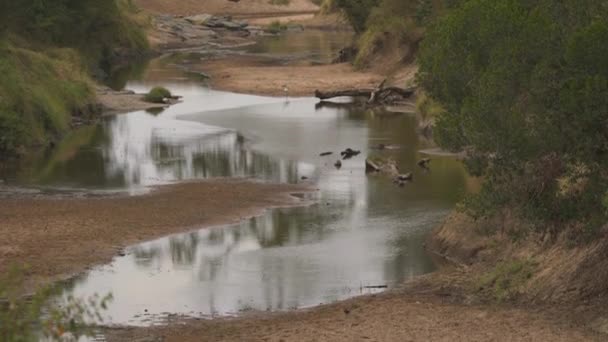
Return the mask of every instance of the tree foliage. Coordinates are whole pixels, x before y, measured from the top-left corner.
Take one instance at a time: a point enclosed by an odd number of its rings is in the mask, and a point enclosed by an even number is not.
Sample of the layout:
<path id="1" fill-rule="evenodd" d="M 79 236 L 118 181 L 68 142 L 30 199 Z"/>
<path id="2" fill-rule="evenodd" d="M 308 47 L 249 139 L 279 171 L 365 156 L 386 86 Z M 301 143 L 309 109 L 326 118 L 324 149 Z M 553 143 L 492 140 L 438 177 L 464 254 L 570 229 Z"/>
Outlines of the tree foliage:
<path id="1" fill-rule="evenodd" d="M 3 76 L 0 80 L 0 158 L 12 155 L 22 147 L 47 144 L 49 140 L 64 133 L 70 126 L 72 115 L 94 101 L 94 93 L 87 72 L 107 69 L 115 57 L 125 50 L 144 50 L 148 45 L 143 29 L 134 20 L 137 10 L 130 0 L 20 0 L 3 2 L 0 12 L 0 72 Z"/>
<path id="2" fill-rule="evenodd" d="M 43 336 L 46 340 L 61 341 L 72 341 L 93 334 L 88 324 L 93 320 L 102 321 L 101 312 L 106 309 L 108 304 L 112 299 L 111 294 L 103 297 L 93 296 L 85 300 L 78 299 L 71 297 L 67 298 L 60 304 L 57 299 L 60 292 L 58 288 L 49 287 L 41 289 L 31 296 L 26 297 L 22 295 L 24 280 L 24 269 L 19 267 L 13 267 L 10 271 L 0 276 L 0 340 L 6 342 L 26 342 L 40 340 Z"/>
<path id="3" fill-rule="evenodd" d="M 451 150 L 469 150 L 467 165 L 473 173 L 485 177 L 484 190 L 469 201 L 469 209 L 479 214 L 488 214 L 498 208 L 508 206 L 554 230 L 569 223 L 598 225 L 606 220 L 606 210 L 603 206 L 608 183 L 608 79 L 608 46 L 602 43 L 608 39 L 608 1 L 570 0 L 561 1 L 539 0 L 468 0 L 436 21 L 427 32 L 419 56 L 420 65 L 419 82 L 432 98 L 440 102 L 445 110 L 436 120 L 436 139 L 440 145 Z"/>
<path id="4" fill-rule="evenodd" d="M 117 47 L 142 48 L 146 47 L 147 43 L 144 33 L 138 26 L 134 24 L 129 14 L 136 9 L 130 0 L 20 0 L 6 2 L 5 9 L 5 30 L 16 34 L 28 41 L 33 45 L 74 48 L 80 51 L 94 63 L 108 57 L 112 49 Z"/>

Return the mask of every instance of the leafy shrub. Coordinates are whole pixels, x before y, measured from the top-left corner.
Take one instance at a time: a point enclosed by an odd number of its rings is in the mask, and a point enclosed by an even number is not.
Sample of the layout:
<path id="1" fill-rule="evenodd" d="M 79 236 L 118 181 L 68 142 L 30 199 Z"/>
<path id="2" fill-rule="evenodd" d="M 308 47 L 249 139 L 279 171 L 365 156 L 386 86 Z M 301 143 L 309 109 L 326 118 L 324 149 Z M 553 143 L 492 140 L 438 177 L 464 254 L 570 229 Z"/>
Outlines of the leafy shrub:
<path id="1" fill-rule="evenodd" d="M 347 19 L 357 34 L 365 32 L 367 20 L 373 9 L 375 7 L 379 4 L 380 0 L 335 0 L 335 5 L 340 9 L 341 9 Z"/>
<path id="2" fill-rule="evenodd" d="M 93 66 L 112 57 L 113 50 L 118 48 L 141 49 L 147 48 L 147 40 L 144 32 L 134 19 L 136 8 L 131 0 L 61 0 L 49 1 L 29 0 L 9 1 L 3 11 L 11 14 L 6 19 L 7 29 L 27 40 L 31 45 L 42 46 L 71 47 L 79 51 Z"/>
<path id="3" fill-rule="evenodd" d="M 94 94 L 88 74 L 91 68 L 109 67 L 116 56 L 126 50 L 142 50 L 147 48 L 147 39 L 142 28 L 143 20 L 132 0 L 59 0 L 53 1 L 22 0 L 6 2 L 0 14 L 0 72 L 3 76 L 0 80 L 0 157 L 15 154 L 15 150 L 21 146 L 41 145 L 62 134 L 69 128 L 72 114 L 93 101 Z"/>
<path id="4" fill-rule="evenodd" d="M 152 89 L 144 96 L 144 100 L 148 102 L 157 103 L 163 103 L 165 98 L 169 98 L 173 95 L 171 93 L 168 89 L 161 87 L 155 87 Z"/>
<path id="5" fill-rule="evenodd" d="M 12 44 L 6 43 L 0 46 L 0 72 L 3 76 L 0 80 L 0 155 L 5 155 L 23 145 L 43 144 L 51 136 L 65 132 L 69 127 L 71 116 L 73 112 L 91 102 L 94 96 L 93 89 L 84 69 L 79 66 L 79 57 L 73 50 L 65 49 L 50 49 L 44 53 L 16 47 Z"/>
<path id="6" fill-rule="evenodd" d="M 0 278 L 0 304 L 0 340 L 8 342 L 22 342 L 39 340 L 40 335 L 53 340 L 58 340 L 68 337 L 75 340 L 92 333 L 86 321 L 94 319 L 101 321 L 100 312 L 105 309 L 112 296 L 108 295 L 102 298 L 95 296 L 86 300 L 80 300 L 70 297 L 61 306 L 51 300 L 59 294 L 58 288 L 43 288 L 30 297 L 23 297 L 20 292 L 24 284 L 23 269 L 15 267 Z"/>
<path id="7" fill-rule="evenodd" d="M 483 199 L 470 201 L 470 209 L 496 207 L 510 207 L 526 218 L 537 223 L 537 228 L 555 230 L 578 223 L 606 222 L 608 216 L 602 201 L 608 185 L 608 174 L 604 171 L 608 166 L 608 128 L 605 124 L 608 118 L 608 48 L 596 42 L 608 39 L 608 9 L 600 2 L 590 0 L 559 2 L 543 0 L 533 2 L 522 0 L 495 1 L 489 0 L 469 0 L 450 11 L 430 27 L 420 50 L 418 82 L 432 99 L 439 102 L 445 110 L 438 116 L 434 132 L 437 142 L 448 150 L 469 150 L 467 165 L 471 171 L 484 177 Z"/>
<path id="8" fill-rule="evenodd" d="M 435 101 L 429 97 L 423 92 L 417 96 L 416 101 L 416 111 L 418 115 L 422 118 L 427 120 L 436 118 L 440 115 L 443 110 L 440 104 Z"/>

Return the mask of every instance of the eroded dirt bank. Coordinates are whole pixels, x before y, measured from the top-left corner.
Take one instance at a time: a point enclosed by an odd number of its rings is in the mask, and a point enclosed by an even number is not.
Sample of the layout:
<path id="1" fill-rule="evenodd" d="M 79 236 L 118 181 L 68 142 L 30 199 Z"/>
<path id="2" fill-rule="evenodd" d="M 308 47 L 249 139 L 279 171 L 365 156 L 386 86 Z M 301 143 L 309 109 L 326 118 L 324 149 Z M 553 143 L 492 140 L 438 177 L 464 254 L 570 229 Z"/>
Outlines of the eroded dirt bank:
<path id="1" fill-rule="evenodd" d="M 28 195 L 0 199 L 0 274 L 13 264 L 26 264 L 30 266 L 27 273 L 27 282 L 29 286 L 41 284 L 80 272 L 91 266 L 109 262 L 124 246 L 174 233 L 216 225 L 233 223 L 258 214 L 266 208 L 302 204 L 289 193 L 308 191 L 305 186 L 268 184 L 238 179 L 217 179 L 206 181 L 163 186 L 147 195 L 127 197 L 77 198 L 54 198 L 50 197 L 32 198 Z"/>

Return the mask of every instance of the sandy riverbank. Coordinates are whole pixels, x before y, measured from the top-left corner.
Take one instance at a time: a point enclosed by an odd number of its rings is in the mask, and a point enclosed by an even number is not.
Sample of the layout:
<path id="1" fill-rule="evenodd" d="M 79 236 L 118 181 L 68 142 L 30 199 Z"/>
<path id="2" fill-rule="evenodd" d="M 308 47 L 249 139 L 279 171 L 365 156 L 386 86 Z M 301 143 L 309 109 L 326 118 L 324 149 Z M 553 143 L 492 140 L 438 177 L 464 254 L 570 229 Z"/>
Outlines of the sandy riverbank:
<path id="1" fill-rule="evenodd" d="M 508 305 L 468 304 L 454 292 L 436 287 L 437 283 L 443 283 L 445 279 L 438 280 L 428 275 L 403 288 L 376 295 L 360 297 L 311 309 L 281 313 L 251 313 L 235 319 L 193 320 L 182 321 L 177 324 L 148 328 L 112 328 L 105 331 L 109 342 L 142 340 L 175 342 L 216 341 L 519 341 L 602 341 L 602 336 L 584 329 L 582 325 L 571 320 L 572 315 L 563 315 L 563 310 L 553 307 L 520 308 Z"/>
<path id="2" fill-rule="evenodd" d="M 29 268 L 26 276 L 28 286 L 42 284 L 84 271 L 91 266 L 109 262 L 124 246 L 175 233 L 217 225 L 234 223 L 246 218 L 257 215 L 267 208 L 303 204 L 289 193 L 308 191 L 306 186 L 269 184 L 238 179 L 217 179 L 213 180 L 162 186 L 147 195 L 137 196 L 90 198 L 58 198 L 48 197 L 34 198 L 26 195 L 0 199 L 0 272 L 5 272 L 12 264 L 28 264 Z"/>
<path id="3" fill-rule="evenodd" d="M 144 98 L 145 94 L 137 94 L 128 90 L 122 91 L 115 91 L 104 86 L 98 86 L 96 90 L 96 97 L 97 101 L 102 108 L 103 115 L 110 115 L 157 108 L 165 108 L 171 104 L 145 102 Z"/>
<path id="4" fill-rule="evenodd" d="M 341 89 L 360 88 L 372 88 L 378 85 L 384 77 L 373 72 L 355 71 L 351 65 L 346 63 L 326 65 L 269 65 L 267 60 L 246 56 L 235 56 L 234 58 L 205 60 L 198 66 L 192 66 L 194 70 L 204 72 L 210 76 L 212 87 L 222 90 L 244 93 L 275 96 L 285 96 L 283 85 L 288 86 L 288 96 L 314 96 L 315 90 L 329 91 Z"/>

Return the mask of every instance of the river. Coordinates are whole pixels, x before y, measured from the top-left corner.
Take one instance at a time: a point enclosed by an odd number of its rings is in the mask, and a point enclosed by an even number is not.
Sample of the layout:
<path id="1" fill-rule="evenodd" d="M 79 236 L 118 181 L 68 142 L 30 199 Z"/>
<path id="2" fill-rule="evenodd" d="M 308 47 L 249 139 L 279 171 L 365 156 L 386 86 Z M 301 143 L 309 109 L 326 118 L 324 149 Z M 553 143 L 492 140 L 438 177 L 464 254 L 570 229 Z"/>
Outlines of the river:
<path id="1" fill-rule="evenodd" d="M 421 151 L 431 143 L 418 135 L 416 118 L 413 113 L 395 113 L 384 110 L 319 105 L 315 98 L 265 97 L 232 93 L 211 89 L 201 78 L 184 72 L 174 61 L 200 58 L 200 54 L 190 52 L 148 61 L 114 80 L 113 86 L 143 92 L 159 84 L 184 97 L 182 102 L 162 111 L 141 111 L 107 117 L 99 124 L 74 131 L 49 152 L 43 153 L 5 172 L 2 176 L 9 184 L 41 191 L 93 194 L 115 192 L 138 195 L 159 184 L 217 177 L 249 177 L 262 181 L 311 184 L 320 190 L 313 195 L 314 205 L 296 208 L 269 210 L 264 215 L 230 226 L 205 228 L 128 247 L 124 256 L 118 256 L 109 264 L 96 268 L 67 282 L 64 295 L 86 296 L 111 293 L 115 298 L 104 315 L 107 324 L 153 325 L 176 315 L 199 317 L 233 316 L 248 310 L 286 310 L 307 307 L 382 290 L 368 287 L 393 287 L 414 276 L 434 271 L 435 265 L 422 246 L 430 230 L 441 222 L 461 196 L 475 186 L 459 162 L 449 157 L 433 157 L 430 172 L 416 166 Z M 345 43 L 341 34 L 295 33 L 281 38 L 268 38 L 237 53 L 293 54 L 294 59 L 303 58 L 325 61 Z M 395 158 L 401 170 L 413 172 L 415 180 L 401 188 L 383 175 L 365 175 L 365 159 L 370 153 Z M 333 167 L 341 151 L 348 147 L 362 151 L 361 155 L 345 161 L 340 169 Z M 380 144 L 392 144 L 396 149 L 376 151 L 372 148 Z M 319 157 L 324 151 L 334 151 L 333 156 Z"/>

